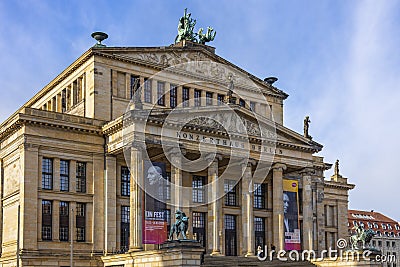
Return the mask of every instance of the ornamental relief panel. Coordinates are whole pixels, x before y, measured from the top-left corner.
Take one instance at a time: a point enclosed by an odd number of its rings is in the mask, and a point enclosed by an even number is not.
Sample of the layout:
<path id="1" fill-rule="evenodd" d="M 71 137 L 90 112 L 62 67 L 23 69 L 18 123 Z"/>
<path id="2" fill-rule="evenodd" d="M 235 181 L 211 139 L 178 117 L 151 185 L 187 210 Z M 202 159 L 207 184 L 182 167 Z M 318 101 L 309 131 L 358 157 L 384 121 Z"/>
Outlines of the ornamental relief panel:
<path id="1" fill-rule="evenodd" d="M 18 190 L 19 190 L 21 176 L 22 174 L 20 160 L 21 159 L 17 159 L 17 160 L 4 167 L 4 196 L 6 196 Z"/>

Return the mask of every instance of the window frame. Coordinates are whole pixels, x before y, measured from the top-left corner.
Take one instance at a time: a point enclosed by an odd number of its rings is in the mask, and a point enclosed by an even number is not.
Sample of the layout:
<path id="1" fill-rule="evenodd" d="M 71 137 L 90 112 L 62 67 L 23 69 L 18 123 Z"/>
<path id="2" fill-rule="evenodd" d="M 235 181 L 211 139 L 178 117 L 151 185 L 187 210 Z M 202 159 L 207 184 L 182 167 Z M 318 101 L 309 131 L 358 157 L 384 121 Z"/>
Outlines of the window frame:
<path id="1" fill-rule="evenodd" d="M 152 80 L 148 78 L 144 78 L 144 82 L 143 86 L 144 90 L 144 102 L 147 103 L 152 103 Z"/>
<path id="2" fill-rule="evenodd" d="M 165 82 L 161 81 L 157 81 L 157 104 L 161 106 L 165 106 Z"/>
<path id="3" fill-rule="evenodd" d="M 49 190 L 53 190 L 54 169 L 54 163 L 52 158 L 43 157 L 42 160 L 42 189 Z M 45 166 L 45 162 L 47 162 L 46 164 Z"/>
<path id="4" fill-rule="evenodd" d="M 206 181 L 206 177 L 205 176 L 193 175 L 192 178 L 192 202 L 195 203 L 204 203 L 206 202 L 205 185 Z"/>
<path id="5" fill-rule="evenodd" d="M 224 186 L 225 198 L 224 202 L 225 206 L 239 206 L 238 192 L 239 190 L 238 185 L 238 181 L 230 179 L 225 179 L 224 182 Z"/>
<path id="6" fill-rule="evenodd" d="M 60 191 L 67 192 L 69 191 L 70 173 L 70 169 L 69 171 L 70 166 L 70 162 L 67 160 L 60 160 Z M 62 167 L 65 162 L 66 166 Z M 65 172 L 62 170 L 66 170 Z"/>
<path id="7" fill-rule="evenodd" d="M 177 85 L 173 84 L 170 84 L 170 108 L 175 108 L 178 104 L 177 99 L 178 101 L 177 94 L 177 89 L 178 91 Z"/>
<path id="8" fill-rule="evenodd" d="M 76 192 L 79 193 L 86 193 L 87 187 L 86 183 L 87 181 L 86 175 L 87 177 L 87 163 L 85 162 L 76 162 Z M 78 169 L 82 166 L 84 166 L 83 171 L 82 173 L 80 169 Z"/>
<path id="9" fill-rule="evenodd" d="M 126 166 L 121 166 L 121 196 L 130 196 L 130 172 L 128 167 Z"/>

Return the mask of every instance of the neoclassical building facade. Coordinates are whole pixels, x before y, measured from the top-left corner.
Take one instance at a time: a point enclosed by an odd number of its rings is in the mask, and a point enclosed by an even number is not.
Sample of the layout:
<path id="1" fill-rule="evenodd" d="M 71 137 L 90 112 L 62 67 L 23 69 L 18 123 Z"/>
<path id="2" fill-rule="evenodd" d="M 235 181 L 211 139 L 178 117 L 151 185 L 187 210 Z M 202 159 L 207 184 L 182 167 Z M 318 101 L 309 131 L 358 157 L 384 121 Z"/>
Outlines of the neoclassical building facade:
<path id="1" fill-rule="evenodd" d="M 338 174 L 326 179 L 324 173 L 333 166 L 316 155 L 323 147 L 306 134 L 300 134 L 284 126 L 283 105 L 288 95 L 273 85 L 270 80 L 262 80 L 217 55 L 214 47 L 183 41 L 169 47 L 92 47 L 49 83 L 0 126 L 1 212 L 0 220 L 1 248 L 0 266 L 16 266 L 17 258 L 20 266 L 70 266 L 71 255 L 76 266 L 112 266 L 114 259 L 131 252 L 157 250 L 159 245 L 144 243 L 144 206 L 146 201 L 143 185 L 146 162 L 156 162 L 164 165 L 166 206 L 164 217 L 169 229 L 174 221 L 174 214 L 177 209 L 184 211 L 189 218 L 188 238 L 199 240 L 209 255 L 254 255 L 260 247 L 284 249 L 289 239 L 285 233 L 291 224 L 286 221 L 286 212 L 290 204 L 296 216 L 293 227 L 299 230 L 294 242 L 301 249 L 312 249 L 319 251 L 336 245 L 336 239 L 348 237 L 347 223 L 348 193 L 354 186 Z M 285 201 L 287 180 L 294 188 L 292 202 Z"/>

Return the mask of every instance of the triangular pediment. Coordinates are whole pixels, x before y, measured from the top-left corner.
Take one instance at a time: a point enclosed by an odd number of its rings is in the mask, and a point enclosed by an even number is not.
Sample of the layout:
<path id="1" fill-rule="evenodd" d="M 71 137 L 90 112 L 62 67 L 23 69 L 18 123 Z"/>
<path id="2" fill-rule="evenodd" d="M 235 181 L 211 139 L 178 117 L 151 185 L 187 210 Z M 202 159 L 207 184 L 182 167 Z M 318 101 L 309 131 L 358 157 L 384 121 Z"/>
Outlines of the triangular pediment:
<path id="1" fill-rule="evenodd" d="M 201 107 L 189 110 L 185 109 L 174 109 L 171 113 L 166 110 L 152 110 L 149 115 L 150 120 L 157 121 L 162 124 L 166 122 L 179 128 L 186 129 L 195 132 L 206 132 L 212 134 L 219 134 L 227 136 L 233 135 L 248 138 L 254 142 L 261 140 L 271 140 L 280 146 L 287 147 L 294 149 L 305 150 L 316 152 L 322 150 L 322 145 L 309 139 L 290 129 L 271 120 L 253 113 L 249 110 L 235 105 L 225 105 L 223 106 Z"/>
<path id="2" fill-rule="evenodd" d="M 247 72 L 234 64 L 216 55 L 210 47 L 196 44 L 198 45 L 191 47 L 178 47 L 174 46 L 164 47 L 114 47 L 110 47 L 93 50 L 99 55 L 106 55 L 115 59 L 120 60 L 127 61 L 147 66 L 161 70 L 169 69 L 168 70 L 200 79 L 213 82 L 227 86 L 231 80 L 240 88 L 249 89 L 256 87 L 264 93 L 285 99 L 288 95 L 282 91 Z"/>

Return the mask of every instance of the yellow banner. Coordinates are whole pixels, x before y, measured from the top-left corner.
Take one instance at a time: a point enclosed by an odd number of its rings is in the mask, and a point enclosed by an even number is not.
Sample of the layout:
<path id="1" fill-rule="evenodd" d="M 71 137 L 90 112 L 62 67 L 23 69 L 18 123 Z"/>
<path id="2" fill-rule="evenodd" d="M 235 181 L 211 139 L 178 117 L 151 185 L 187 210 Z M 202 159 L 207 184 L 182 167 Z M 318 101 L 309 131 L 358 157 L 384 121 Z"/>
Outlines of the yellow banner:
<path id="1" fill-rule="evenodd" d="M 296 192 L 297 194 L 298 190 L 298 181 L 296 180 L 289 180 L 283 179 L 283 191 L 292 192 Z"/>

